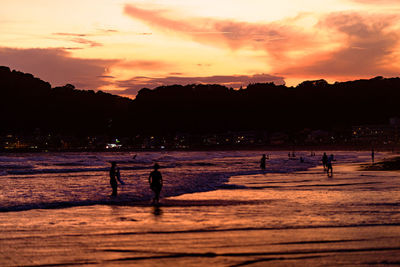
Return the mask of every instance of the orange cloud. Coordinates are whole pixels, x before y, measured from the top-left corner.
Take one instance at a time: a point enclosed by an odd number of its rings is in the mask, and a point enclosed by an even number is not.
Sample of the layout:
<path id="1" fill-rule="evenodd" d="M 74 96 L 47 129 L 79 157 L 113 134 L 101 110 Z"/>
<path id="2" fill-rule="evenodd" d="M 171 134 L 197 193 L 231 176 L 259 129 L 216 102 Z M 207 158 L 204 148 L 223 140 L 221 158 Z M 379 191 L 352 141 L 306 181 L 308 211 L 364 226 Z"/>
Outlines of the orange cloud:
<path id="1" fill-rule="evenodd" d="M 132 69 L 132 70 L 136 69 L 145 70 L 163 70 L 171 68 L 174 65 L 163 61 L 145 60 L 133 60 L 131 61 L 123 61 L 119 62 L 116 66 L 120 68 Z"/>
<path id="2" fill-rule="evenodd" d="M 87 38 L 86 37 L 90 36 L 94 36 L 94 34 L 90 34 L 72 33 L 66 33 L 60 32 L 58 33 L 53 33 L 53 36 L 58 36 L 63 39 L 68 41 L 80 44 L 89 45 L 87 46 L 94 47 L 103 46 L 101 43 L 90 40 Z"/>
<path id="3" fill-rule="evenodd" d="M 398 18 L 393 16 L 362 16 L 356 13 L 336 13 L 330 15 L 320 22 L 320 27 L 329 28 L 335 32 L 342 39 L 340 48 L 334 51 L 328 52 L 321 56 L 324 59 L 316 58 L 306 58 L 299 62 L 294 66 L 280 71 L 284 73 L 289 73 L 306 76 L 307 75 L 316 75 L 322 77 L 368 77 L 380 75 L 385 76 L 398 76 L 400 71 L 400 66 L 397 64 L 398 60 L 394 52 L 399 48 L 399 37 L 398 30 L 394 26 Z"/>
<path id="4" fill-rule="evenodd" d="M 398 49 L 399 42 L 398 25 L 398 16 L 362 14 L 356 13 L 332 13 L 319 18 L 319 22 L 307 29 L 302 29 L 296 26 L 296 21 L 303 19 L 301 15 L 292 19 L 262 24 L 223 20 L 199 18 L 187 19 L 170 18 L 165 11 L 155 10 L 146 10 L 129 5 L 125 5 L 125 13 L 133 18 L 138 19 L 155 28 L 180 34 L 197 42 L 218 46 L 224 45 L 234 49 L 246 48 L 265 51 L 266 55 L 266 60 L 274 72 L 286 76 L 308 77 L 338 78 L 349 77 L 354 78 L 379 75 L 390 76 L 398 76 L 399 70 L 398 59 L 395 54 Z M 366 3 L 373 3 L 373 1 L 359 0 Z M 393 2 L 388 0 L 384 3 Z"/>
<path id="5" fill-rule="evenodd" d="M 314 41 L 305 34 L 299 29 L 293 26 L 287 26 L 283 23 L 256 24 L 254 23 L 240 22 L 229 20 L 220 20 L 209 18 L 192 18 L 189 20 L 178 19 L 168 17 L 165 11 L 143 9 L 130 5 L 126 5 L 124 9 L 125 14 L 131 17 L 142 21 L 151 26 L 165 31 L 177 33 L 201 43 L 222 46 L 227 46 L 235 50 L 240 48 L 249 47 L 255 49 L 267 50 L 272 55 L 277 55 L 279 51 L 281 58 L 283 52 L 291 49 L 298 40 L 302 40 L 304 45 L 310 45 Z"/>

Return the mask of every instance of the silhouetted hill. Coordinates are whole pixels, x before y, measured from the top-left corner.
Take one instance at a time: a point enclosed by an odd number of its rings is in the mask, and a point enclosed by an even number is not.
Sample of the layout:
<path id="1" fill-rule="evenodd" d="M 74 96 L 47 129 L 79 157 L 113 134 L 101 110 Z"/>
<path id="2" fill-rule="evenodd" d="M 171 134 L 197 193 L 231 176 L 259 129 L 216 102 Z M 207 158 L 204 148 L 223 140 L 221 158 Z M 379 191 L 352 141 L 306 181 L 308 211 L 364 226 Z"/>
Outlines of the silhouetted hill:
<path id="1" fill-rule="evenodd" d="M 50 84 L 25 73 L 13 71 L 6 67 L 0 67 L 1 123 L 1 132 L 6 133 L 11 131 L 29 133 L 38 128 L 46 132 L 80 134 L 116 134 L 130 136 L 140 133 L 157 134 L 173 134 L 177 132 L 200 133 L 249 130 L 276 131 L 297 131 L 305 128 L 314 129 L 341 129 L 360 124 L 372 124 L 387 123 L 390 117 L 400 116 L 400 106 L 397 102 L 400 97 L 400 78 L 387 78 L 378 77 L 368 80 L 361 80 L 328 84 L 325 80 L 306 81 L 295 87 L 288 87 L 271 83 L 259 84 L 249 84 L 246 89 L 236 90 L 219 85 L 184 85 L 162 86 L 151 90 L 146 88 L 139 91 L 136 99 L 132 100 L 102 92 L 79 90 L 68 84 L 62 87 L 51 88 Z"/>
<path id="2" fill-rule="evenodd" d="M 68 84 L 62 87 L 51 88 L 50 84 L 34 77 L 30 74 L 23 73 L 15 70 L 11 71 L 8 67 L 0 67 L 0 85 L 1 105 L 0 109 L 1 115 L 0 119 L 1 127 L 1 132 L 16 132 L 28 134 L 36 129 L 46 132 L 72 134 L 88 134 L 105 133 L 110 130 L 108 126 L 113 126 L 118 129 L 121 125 L 121 120 L 126 120 L 127 112 L 132 100 L 113 95 L 99 91 L 98 92 L 82 90 L 76 90 L 73 85 Z"/>
<path id="3" fill-rule="evenodd" d="M 158 87 L 153 90 L 143 89 L 138 93 L 133 107 L 138 115 L 144 110 L 148 113 L 136 122 L 143 129 L 151 129 L 155 131 L 179 131 L 198 132 L 236 130 L 266 130 L 270 131 L 312 129 L 331 129 L 346 128 L 353 125 L 387 123 L 389 118 L 400 115 L 400 107 L 397 103 L 400 96 L 400 78 L 385 79 L 381 77 L 371 79 L 329 84 L 324 80 L 306 81 L 295 87 L 288 87 L 271 83 L 261 84 L 249 84 L 246 90 L 234 90 L 218 85 L 179 85 Z"/>

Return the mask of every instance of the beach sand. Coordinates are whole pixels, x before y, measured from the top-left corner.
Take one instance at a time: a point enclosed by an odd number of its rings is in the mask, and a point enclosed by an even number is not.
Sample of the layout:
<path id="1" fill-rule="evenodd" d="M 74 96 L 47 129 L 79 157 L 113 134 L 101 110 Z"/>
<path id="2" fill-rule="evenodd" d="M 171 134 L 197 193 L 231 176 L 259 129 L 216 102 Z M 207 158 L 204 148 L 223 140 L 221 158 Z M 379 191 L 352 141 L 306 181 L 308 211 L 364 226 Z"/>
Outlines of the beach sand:
<path id="1" fill-rule="evenodd" d="M 359 171 L 355 165 L 334 166 L 334 175 L 329 179 L 319 166 L 306 171 L 286 174 L 272 173 L 234 176 L 221 188 L 214 191 L 189 194 L 162 199 L 160 207 L 154 207 L 145 202 L 136 202 L 131 205 L 99 205 L 54 209 L 37 209 L 24 211 L 0 213 L 1 234 L 0 239 L 0 262 L 2 266 L 50 266 L 89 265 L 192 266 L 333 266 L 342 265 L 359 266 L 384 265 L 400 265 L 400 172 Z"/>

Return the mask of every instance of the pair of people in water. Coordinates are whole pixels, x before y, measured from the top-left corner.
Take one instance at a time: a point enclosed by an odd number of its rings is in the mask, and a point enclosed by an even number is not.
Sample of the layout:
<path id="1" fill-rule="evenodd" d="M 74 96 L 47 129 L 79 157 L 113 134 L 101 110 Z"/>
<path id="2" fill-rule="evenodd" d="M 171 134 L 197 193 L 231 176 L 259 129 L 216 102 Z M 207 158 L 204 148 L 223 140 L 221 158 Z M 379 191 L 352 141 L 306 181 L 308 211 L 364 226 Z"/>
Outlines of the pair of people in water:
<path id="1" fill-rule="evenodd" d="M 326 171 L 328 176 L 332 176 L 333 175 L 333 171 L 332 162 L 334 159 L 333 153 L 328 157 L 325 151 L 322 157 L 322 162 L 324 170 L 325 171 Z"/>
<path id="2" fill-rule="evenodd" d="M 154 165 L 154 170 L 150 173 L 149 178 L 149 182 L 151 190 L 153 191 L 155 195 L 153 199 L 153 204 L 158 204 L 159 202 L 159 198 L 161 190 L 163 185 L 163 181 L 161 173 L 157 170 L 161 167 L 157 163 L 155 164 Z M 112 190 L 112 194 L 110 195 L 114 197 L 117 196 L 117 191 L 118 185 L 117 180 L 121 183 L 119 184 L 124 184 L 124 183 L 121 179 L 120 174 L 120 170 L 117 166 L 116 162 L 111 162 L 110 175 L 110 183 Z"/>

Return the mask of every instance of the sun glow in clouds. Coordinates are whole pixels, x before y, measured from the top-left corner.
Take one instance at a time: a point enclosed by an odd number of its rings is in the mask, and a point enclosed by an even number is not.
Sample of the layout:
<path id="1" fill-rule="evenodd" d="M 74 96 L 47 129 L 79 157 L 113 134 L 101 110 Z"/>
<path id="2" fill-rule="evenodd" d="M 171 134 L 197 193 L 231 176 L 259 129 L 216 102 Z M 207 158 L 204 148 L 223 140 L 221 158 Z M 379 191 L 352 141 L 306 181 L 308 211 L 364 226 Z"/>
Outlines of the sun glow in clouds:
<path id="1" fill-rule="evenodd" d="M 54 86 L 72 83 L 83 89 L 101 89 L 132 97 L 144 85 L 151 88 L 162 84 L 204 82 L 238 85 L 253 81 L 255 77 L 264 77 L 259 82 L 282 82 L 282 76 L 287 84 L 294 85 L 301 80 L 325 78 L 329 81 L 364 78 L 376 76 L 399 76 L 399 17 L 400 5 L 397 1 L 337 0 L 318 1 L 312 0 L 303 1 L 285 0 L 277 1 L 253 0 L 222 1 L 156 0 L 116 1 L 112 0 L 60 1 L 39 0 L 34 2 L 26 0 L 14 1 L 4 0 L 0 12 L 1 22 L 0 35 L 0 65 L 6 65 L 13 69 L 29 72 L 49 82 Z M 144 82 L 136 77 L 147 77 Z"/>

